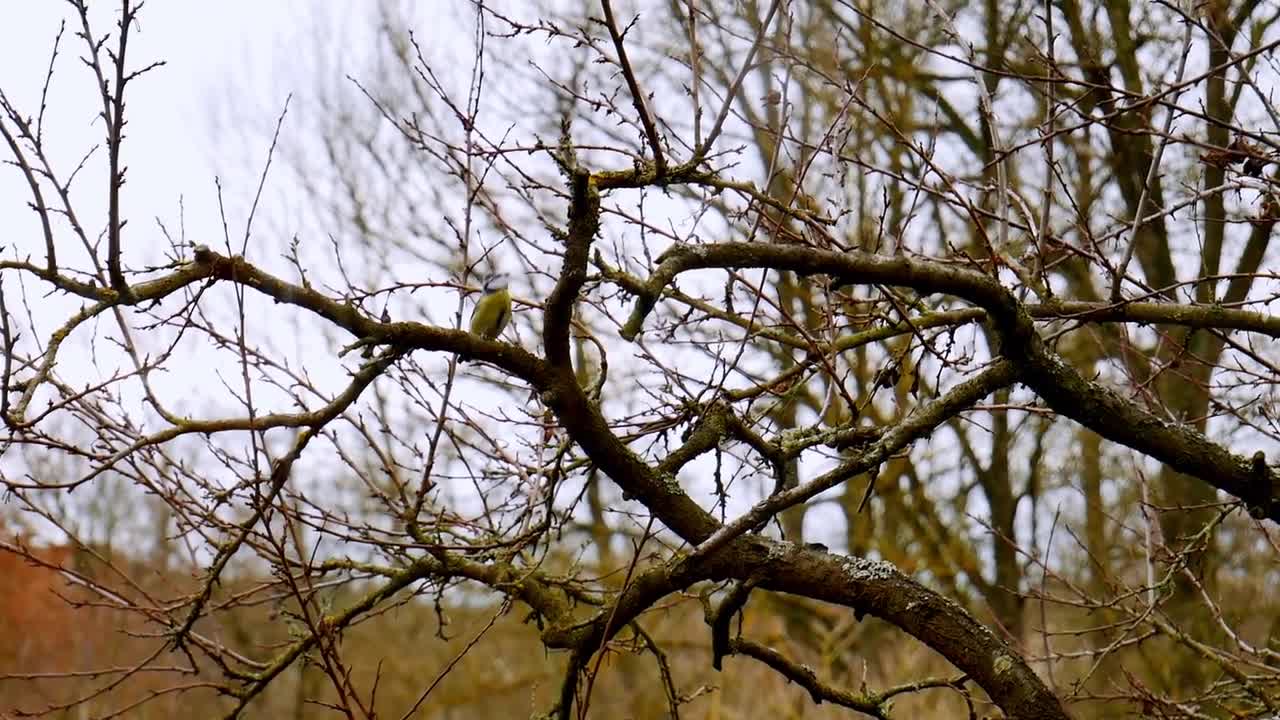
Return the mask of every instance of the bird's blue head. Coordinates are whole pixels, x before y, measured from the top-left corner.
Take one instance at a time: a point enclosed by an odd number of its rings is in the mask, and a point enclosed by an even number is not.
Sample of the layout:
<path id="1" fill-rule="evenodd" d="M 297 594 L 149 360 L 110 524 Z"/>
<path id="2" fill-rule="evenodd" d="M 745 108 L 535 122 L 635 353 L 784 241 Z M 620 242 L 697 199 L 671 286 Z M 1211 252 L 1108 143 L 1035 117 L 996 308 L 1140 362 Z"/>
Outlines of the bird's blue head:
<path id="1" fill-rule="evenodd" d="M 488 294 L 508 288 L 508 275 L 505 273 L 498 272 L 492 273 L 486 276 L 483 282 L 483 293 Z"/>

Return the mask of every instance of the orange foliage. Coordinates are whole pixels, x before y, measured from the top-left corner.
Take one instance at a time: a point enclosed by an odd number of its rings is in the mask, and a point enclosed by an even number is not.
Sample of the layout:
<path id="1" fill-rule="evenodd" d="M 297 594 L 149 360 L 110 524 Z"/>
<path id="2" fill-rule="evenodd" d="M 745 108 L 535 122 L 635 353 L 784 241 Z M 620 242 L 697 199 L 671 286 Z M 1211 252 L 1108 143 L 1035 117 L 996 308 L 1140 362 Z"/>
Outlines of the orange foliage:
<path id="1" fill-rule="evenodd" d="M 74 656 L 76 647 L 83 638 L 76 628 L 86 622 L 85 616 L 76 616 L 72 607 L 63 599 L 69 597 L 69 585 L 59 571 L 12 552 L 0 552 L 0 578 L 4 578 L 5 591 L 0 594 L 0 626 L 9 630 L 0 635 L 0 672 L 7 673 L 49 672 L 59 668 L 65 669 Z M 31 555 L 43 563 L 56 567 L 69 567 L 74 558 L 74 550 L 64 545 L 44 548 L 29 548 Z"/>

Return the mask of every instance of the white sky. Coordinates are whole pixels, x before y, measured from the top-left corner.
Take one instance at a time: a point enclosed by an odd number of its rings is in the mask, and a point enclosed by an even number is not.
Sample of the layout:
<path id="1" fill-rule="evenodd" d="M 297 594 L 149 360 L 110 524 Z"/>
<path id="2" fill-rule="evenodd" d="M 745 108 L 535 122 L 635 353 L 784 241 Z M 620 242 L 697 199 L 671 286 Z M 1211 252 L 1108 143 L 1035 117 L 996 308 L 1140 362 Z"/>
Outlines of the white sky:
<path id="1" fill-rule="evenodd" d="M 362 16 L 378 9 L 375 3 L 356 0 L 297 0 L 193 2 L 182 0 L 149 0 L 129 36 L 128 67 L 135 70 L 161 59 L 166 63 L 131 82 L 126 90 L 126 136 L 121 157 L 128 170 L 122 196 L 125 262 L 134 271 L 164 260 L 168 245 L 156 222 L 163 222 L 176 239 L 184 225 L 188 242 L 222 249 L 222 229 L 215 180 L 221 179 L 233 243 L 243 235 L 246 206 L 257 186 L 271 131 L 289 93 L 304 97 L 316 84 L 316 47 L 332 48 L 333 67 L 342 67 L 341 56 L 368 50 L 371 23 Z M 86 50 L 74 8 L 62 1 L 0 0 L 0 89 L 23 116 L 36 119 L 49 60 L 61 21 L 68 23 L 59 47 L 44 120 L 44 144 L 56 173 L 64 180 L 92 147 L 104 145 L 104 130 L 91 71 L 80 61 Z M 31 192 L 16 167 L 0 166 L 0 256 L 44 262 L 44 241 L 36 214 L 27 207 Z M 161 386 L 181 387 L 171 408 L 205 417 L 225 416 L 230 395 L 211 375 L 205 353 L 179 352 L 174 372 L 153 379 Z M 59 358 L 58 373 L 74 385 L 100 381 L 128 363 L 107 344 L 90 342 L 101 335 L 96 325 L 78 327 Z M 41 343 L 83 303 L 11 272 L 4 287 L 11 312 L 31 311 Z M 105 148 L 101 146 L 73 185 L 72 203 L 91 240 L 97 237 L 106 223 Z M 55 227 L 60 267 L 83 271 L 90 267 L 85 250 L 67 227 Z M 267 222 L 276 210 L 265 202 L 254 227 L 263 240 L 249 254 L 277 258 L 283 245 Z M 114 49 L 119 2 L 91 2 L 91 30 L 98 37 L 110 32 Z M 280 322 L 252 315 L 251 338 L 299 345 L 295 332 L 281 332 Z M 329 351 L 310 355 L 309 373 L 344 384 L 340 360 Z M 291 176 L 277 164 L 268 182 L 276 196 L 291 195 Z M 292 120 L 302 126 L 297 96 L 290 109 Z M 8 148 L 0 146 L 4 162 L 12 159 Z M 55 202 L 51 189 L 44 187 L 46 202 Z"/>
<path id="2" fill-rule="evenodd" d="M 215 170 L 230 174 L 223 181 L 229 194 L 240 195 L 252 190 L 249 172 L 240 158 L 218 160 L 222 154 L 243 150 L 229 147 L 216 136 L 212 113 L 230 111 L 223 94 L 240 88 L 256 116 L 265 93 L 284 93 L 296 86 L 304 90 L 309 79 L 299 73 L 300 66 L 280 62 L 280 49 L 296 38 L 302 24 L 323 9 L 324 14 L 338 17 L 373 8 L 374 4 L 344 0 L 322 4 L 303 0 L 222 0 L 216 3 L 152 0 L 143 6 L 128 47 L 129 66 L 136 68 L 159 59 L 167 63 L 130 84 L 127 95 L 125 156 L 129 170 L 123 201 L 132 226 L 128 241 L 137 243 L 149 237 L 139 226 L 155 229 L 154 218 L 160 215 L 176 233 L 179 198 L 184 200 L 188 229 L 216 222 Z M 103 134 L 90 76 L 79 60 L 85 49 L 70 5 L 64 2 L 4 0 L 6 21 L 0 24 L 0 87 L 25 115 L 37 114 L 41 87 L 60 20 L 67 19 L 46 114 L 46 141 L 59 170 L 66 173 Z M 36 254 L 42 246 L 32 212 L 14 218 L 15 202 L 0 203 L 4 232 L 0 243 L 28 247 Z M 118 3 L 92 3 L 93 33 L 115 32 Z M 18 173 L 0 172 L 0 198 L 26 197 L 27 192 Z M 96 177 L 86 177 L 77 202 L 100 204 L 104 194 Z M 364 29 L 364 23 L 332 22 L 331 31 L 355 33 Z M 275 118 L 239 117 L 240 122 L 262 125 Z M 101 222 L 86 223 L 96 230 Z"/>
<path id="3" fill-rule="evenodd" d="M 122 158 L 127 170 L 122 202 L 124 260 L 131 271 L 170 261 L 168 244 L 158 224 L 162 222 L 174 239 L 186 238 L 188 260 L 191 245 L 205 244 L 222 251 L 224 242 L 216 181 L 221 181 L 230 236 L 237 252 L 272 130 L 290 92 L 304 97 L 317 83 L 317 47 L 331 53 L 335 67 L 342 67 L 342 56 L 371 48 L 357 36 L 370 33 L 371 23 L 362 16 L 377 9 L 375 2 L 288 0 L 201 3 L 176 0 L 152 0 L 144 5 L 129 36 L 127 67 L 135 71 L 161 59 L 165 63 L 130 82 L 126 91 L 126 124 Z M 106 223 L 106 158 L 101 107 L 89 68 L 80 59 L 87 53 L 75 12 L 69 2 L 22 2 L 0 26 L 0 89 L 25 117 L 36 117 L 52 47 L 63 19 L 67 24 L 58 52 L 45 117 L 44 146 L 60 179 L 65 179 L 95 144 L 98 149 L 72 188 L 72 202 L 90 240 L 97 239 Z M 0 168 L 0 255 L 44 261 L 44 242 L 37 216 L 27 206 L 31 195 L 20 172 L 10 166 Z M 155 381 L 171 388 L 177 411 L 207 415 L 211 406 L 232 398 L 208 383 L 207 353 L 179 350 L 175 373 L 158 376 Z M 81 299 L 53 292 L 26 278 L 23 296 L 15 281 L 5 287 L 11 311 L 25 304 L 32 308 L 37 337 L 46 340 L 82 303 Z M 78 350 L 59 354 L 59 375 L 73 384 L 100 381 L 128 362 L 112 355 L 109 344 L 95 344 L 91 355 L 81 350 L 98 334 L 96 328 L 80 327 L 70 339 Z M 277 259 L 284 244 L 269 222 L 279 209 L 265 199 L 255 222 L 255 240 L 247 254 L 251 260 Z M 86 251 L 67 225 L 55 226 L 59 267 L 76 271 L 91 269 Z M 297 343 L 296 333 L 279 331 L 295 318 L 269 314 L 250 324 L 250 342 Z M 92 32 L 99 38 L 110 32 L 109 48 L 116 47 L 119 2 L 91 2 Z M 312 372 L 342 384 L 345 376 L 332 352 L 313 354 Z M 274 197 L 298 195 L 278 156 L 267 189 Z M 303 126 L 297 97 L 282 134 Z M 144 337 L 138 339 L 142 353 L 163 351 L 164 346 L 150 347 Z M 44 186 L 46 202 L 57 203 L 51 188 Z"/>

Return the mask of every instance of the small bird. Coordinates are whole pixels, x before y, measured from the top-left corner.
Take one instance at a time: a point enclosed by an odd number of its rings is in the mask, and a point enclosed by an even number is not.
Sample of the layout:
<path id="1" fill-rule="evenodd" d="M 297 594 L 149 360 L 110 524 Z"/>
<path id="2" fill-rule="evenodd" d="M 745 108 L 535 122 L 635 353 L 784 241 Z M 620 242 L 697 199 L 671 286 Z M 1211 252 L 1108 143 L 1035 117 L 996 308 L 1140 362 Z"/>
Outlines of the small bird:
<path id="1" fill-rule="evenodd" d="M 474 308 L 470 323 L 470 332 L 489 340 L 494 340 L 501 334 L 511 319 L 511 298 L 508 290 L 507 275 L 503 273 L 496 273 L 486 276 L 483 285 L 483 294 Z"/>

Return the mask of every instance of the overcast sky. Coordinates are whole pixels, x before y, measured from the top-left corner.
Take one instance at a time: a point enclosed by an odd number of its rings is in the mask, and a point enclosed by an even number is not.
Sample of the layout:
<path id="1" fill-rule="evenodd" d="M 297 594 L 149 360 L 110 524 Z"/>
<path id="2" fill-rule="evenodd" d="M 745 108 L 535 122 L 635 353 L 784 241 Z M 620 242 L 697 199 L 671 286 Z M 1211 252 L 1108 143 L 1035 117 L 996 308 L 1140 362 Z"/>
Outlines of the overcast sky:
<path id="1" fill-rule="evenodd" d="M 288 92 L 307 86 L 306 65 L 283 62 L 287 48 L 300 41 L 299 34 L 322 13 L 329 32 L 357 34 L 366 24 L 352 21 L 375 4 L 345 0 L 317 3 L 304 0 L 221 0 L 215 3 L 152 1 L 143 6 L 128 47 L 129 66 L 136 68 L 161 59 L 166 64 L 129 85 L 125 153 L 129 170 L 124 200 L 134 242 L 149 236 L 139 226 L 155 227 L 155 216 L 176 224 L 179 197 L 184 201 L 188 229 L 216 220 L 215 171 L 222 173 L 229 193 L 241 197 L 246 182 L 242 140 L 218 136 L 218 117 L 255 129 L 273 121 Z M 6 2 L 5 22 L 0 24 L 0 87 L 25 116 L 38 113 L 41 88 L 60 21 L 67 19 L 45 117 L 46 141 L 59 171 L 68 172 L 103 135 L 90 75 L 79 60 L 85 50 L 71 6 L 64 2 Z M 4 203 L 4 245 L 15 243 L 41 251 L 33 212 L 14 218 L 15 204 Z M 118 3 L 91 3 L 94 34 L 115 33 Z M 5 197 L 26 196 L 20 175 L 14 172 L 0 173 L 0 191 Z M 100 204 L 104 194 L 97 177 L 87 176 L 76 201 Z M 264 110 L 269 95 L 278 95 L 275 111 Z M 347 45 L 340 36 L 328 38 L 337 46 Z M 241 93 L 243 105 L 227 98 Z"/>
<path id="2" fill-rule="evenodd" d="M 163 260 L 168 247 L 157 221 L 162 222 L 176 238 L 184 224 L 188 244 L 205 243 L 221 250 L 223 241 L 215 180 L 221 180 L 233 240 L 244 232 L 245 209 L 256 188 L 273 126 L 289 94 L 295 93 L 290 119 L 300 123 L 300 100 L 314 87 L 317 49 L 338 56 L 370 50 L 368 15 L 377 4 L 358 0 L 228 0 L 211 3 L 153 0 L 144 4 L 129 38 L 127 66 L 134 71 L 159 60 L 166 63 L 128 84 L 123 162 L 128 168 L 122 198 L 126 265 L 134 271 Z M 56 173 L 64 180 L 96 145 L 98 149 L 73 186 L 73 206 L 92 241 L 107 223 L 104 129 L 91 72 L 81 61 L 86 49 L 73 7 L 68 2 L 0 0 L 5 19 L 0 24 L 0 89 L 23 116 L 35 120 L 40 111 L 41 94 L 59 26 L 65 20 L 44 116 L 44 144 Z M 31 195 L 20 171 L 9 165 L 0 168 L 0 256 L 44 262 L 44 243 L 37 215 L 26 207 Z M 212 355 L 186 349 L 170 367 L 177 370 L 152 378 L 163 393 L 168 384 L 175 409 L 203 416 L 223 416 L 230 394 L 213 383 L 205 363 Z M 75 386 L 97 381 L 131 365 L 108 343 L 96 342 L 104 333 L 95 325 L 78 327 L 68 343 L 75 349 L 59 354 L 58 375 Z M 4 288 L 11 313 L 26 305 L 36 328 L 35 338 L 44 343 L 84 302 L 14 274 Z M 81 242 L 64 226 L 55 230 L 60 268 L 81 271 L 91 268 Z M 119 2 L 91 2 L 91 29 L 98 38 L 110 32 L 115 48 Z M 312 355 L 308 371 L 341 383 L 346 378 L 333 351 Z M 273 336 L 287 345 L 296 340 L 277 323 L 252 314 L 250 340 Z M 291 174 L 276 170 L 269 179 L 277 196 L 290 194 Z M 256 245 L 252 254 L 277 258 L 282 244 L 273 240 Z M 266 203 L 254 228 L 263 229 L 276 207 Z M 7 147 L 2 149 L 5 163 L 12 159 Z"/>

